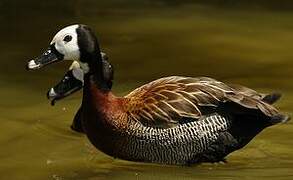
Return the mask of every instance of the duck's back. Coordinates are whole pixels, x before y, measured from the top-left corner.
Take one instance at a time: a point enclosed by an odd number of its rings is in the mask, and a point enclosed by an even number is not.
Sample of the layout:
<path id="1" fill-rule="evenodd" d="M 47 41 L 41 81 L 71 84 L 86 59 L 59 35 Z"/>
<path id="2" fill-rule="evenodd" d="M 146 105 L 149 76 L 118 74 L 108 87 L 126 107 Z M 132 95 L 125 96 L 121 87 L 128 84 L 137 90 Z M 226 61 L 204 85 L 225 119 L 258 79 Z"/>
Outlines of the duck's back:
<path id="1" fill-rule="evenodd" d="M 140 122 L 147 126 L 166 128 L 183 123 L 186 121 L 196 121 L 200 118 L 209 114 L 218 113 L 231 116 L 237 116 L 237 118 L 245 116 L 262 118 L 270 124 L 276 122 L 287 119 L 287 116 L 282 115 L 276 108 L 272 106 L 267 97 L 248 88 L 241 86 L 232 85 L 230 86 L 214 79 L 204 77 L 196 78 L 176 76 L 172 76 L 159 79 L 151 82 L 136 89 L 124 97 L 126 103 L 123 106 L 125 112 L 129 115 L 129 119 Z"/>

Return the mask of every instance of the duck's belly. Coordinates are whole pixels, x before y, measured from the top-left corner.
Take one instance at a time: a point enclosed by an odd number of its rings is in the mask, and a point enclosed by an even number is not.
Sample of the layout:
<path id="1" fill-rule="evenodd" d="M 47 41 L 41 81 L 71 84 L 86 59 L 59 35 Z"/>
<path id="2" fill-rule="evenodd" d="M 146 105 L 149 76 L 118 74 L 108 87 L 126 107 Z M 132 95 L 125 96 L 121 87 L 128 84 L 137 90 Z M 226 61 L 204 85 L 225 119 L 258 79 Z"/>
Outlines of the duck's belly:
<path id="1" fill-rule="evenodd" d="M 137 161 L 170 164 L 182 164 L 195 163 L 203 161 L 210 161 L 202 159 L 202 156 L 216 156 L 212 153 L 217 153 L 217 145 L 215 150 L 210 151 L 210 147 L 216 144 L 216 143 L 221 144 L 221 139 L 224 133 L 226 133 L 231 124 L 231 120 L 227 118 L 215 114 L 194 122 L 183 124 L 172 128 L 162 129 L 146 127 L 137 122 L 133 122 L 130 126 L 129 132 L 124 139 L 119 148 L 118 154 L 116 156 L 122 159 Z M 222 156 L 226 156 L 225 152 Z M 227 145 L 229 146 L 229 141 Z M 211 153 L 210 155 L 206 153 Z M 211 161 L 213 161 L 211 157 Z"/>

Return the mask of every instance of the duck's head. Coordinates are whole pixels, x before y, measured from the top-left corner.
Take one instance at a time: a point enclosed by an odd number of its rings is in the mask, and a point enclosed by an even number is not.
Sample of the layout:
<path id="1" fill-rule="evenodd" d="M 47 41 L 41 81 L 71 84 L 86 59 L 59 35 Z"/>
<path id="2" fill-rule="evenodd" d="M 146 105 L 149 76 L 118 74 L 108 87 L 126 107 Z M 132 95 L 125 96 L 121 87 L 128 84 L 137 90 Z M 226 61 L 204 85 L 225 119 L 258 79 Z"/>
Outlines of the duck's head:
<path id="1" fill-rule="evenodd" d="M 64 28 L 57 33 L 54 37 L 50 44 L 49 48 L 40 56 L 34 59 L 29 61 L 27 65 L 27 69 L 31 70 L 38 69 L 52 63 L 65 60 L 70 60 L 77 61 L 80 65 L 80 67 L 85 75 L 87 77 L 86 75 L 94 75 L 94 79 L 97 85 L 102 89 L 109 90 L 108 82 L 113 79 L 107 79 L 113 76 L 105 76 L 107 73 L 107 69 L 104 69 L 103 62 L 100 52 L 98 41 L 94 33 L 88 26 L 79 24 L 77 25 L 72 25 Z"/>
<path id="2" fill-rule="evenodd" d="M 83 71 L 80 67 L 79 63 L 76 61 L 74 61 L 67 72 L 66 73 L 63 77 L 61 81 L 53 87 L 49 89 L 49 90 L 47 93 L 47 97 L 50 101 L 51 99 L 51 105 L 54 105 L 56 101 L 68 96 L 79 90 L 83 87 L 84 81 L 84 75 Z"/>
<path id="3" fill-rule="evenodd" d="M 48 90 L 47 94 L 47 98 L 51 101 L 51 105 L 54 105 L 57 100 L 60 100 L 74 93 L 83 88 L 84 82 L 84 76 L 85 74 L 79 63 L 75 60 L 71 65 L 69 69 L 63 77 L 62 80 L 53 87 Z M 102 59 L 104 72 L 104 76 L 108 79 L 107 84 L 107 85 L 110 89 L 112 85 L 113 73 L 113 69 L 112 65 L 108 62 L 108 57 L 105 53 L 101 52 Z"/>
<path id="4" fill-rule="evenodd" d="M 99 63 L 102 59 L 100 55 L 100 51 L 97 39 L 95 35 L 92 31 L 88 26 L 84 25 L 77 24 L 77 25 L 68 26 L 59 31 L 53 38 L 48 49 L 40 56 L 28 62 L 27 67 L 30 70 L 38 69 L 54 62 L 65 60 L 71 60 L 78 61 L 86 74 L 89 70 L 90 65 Z"/>

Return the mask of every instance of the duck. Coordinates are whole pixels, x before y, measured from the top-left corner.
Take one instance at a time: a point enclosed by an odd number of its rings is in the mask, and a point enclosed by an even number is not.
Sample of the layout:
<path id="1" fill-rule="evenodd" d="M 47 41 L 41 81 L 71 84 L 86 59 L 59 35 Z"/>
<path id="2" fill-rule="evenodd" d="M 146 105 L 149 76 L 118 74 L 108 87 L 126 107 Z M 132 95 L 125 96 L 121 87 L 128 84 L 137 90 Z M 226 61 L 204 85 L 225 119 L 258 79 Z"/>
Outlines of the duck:
<path id="1" fill-rule="evenodd" d="M 108 76 L 102 62 L 98 40 L 94 32 L 89 26 L 81 24 L 67 26 L 57 32 L 46 51 L 38 57 L 29 61 L 26 68 L 32 70 L 39 69 L 49 64 L 66 60 L 74 60 L 78 62 L 83 73 L 83 91 L 82 102 L 80 110 L 81 122 L 84 132 L 91 143 L 99 150 L 112 157 L 130 161 L 176 165 L 188 165 L 206 162 L 217 162 L 224 161 L 227 155 L 246 146 L 252 139 L 266 128 L 277 124 L 287 122 L 291 117 L 282 113 L 271 104 L 281 97 L 277 94 L 268 95 L 263 97 L 254 91 L 243 86 L 229 85 L 209 77 L 195 77 L 172 76 L 159 78 L 137 88 L 125 96 L 117 97 L 111 92 L 112 84 L 111 76 Z"/>

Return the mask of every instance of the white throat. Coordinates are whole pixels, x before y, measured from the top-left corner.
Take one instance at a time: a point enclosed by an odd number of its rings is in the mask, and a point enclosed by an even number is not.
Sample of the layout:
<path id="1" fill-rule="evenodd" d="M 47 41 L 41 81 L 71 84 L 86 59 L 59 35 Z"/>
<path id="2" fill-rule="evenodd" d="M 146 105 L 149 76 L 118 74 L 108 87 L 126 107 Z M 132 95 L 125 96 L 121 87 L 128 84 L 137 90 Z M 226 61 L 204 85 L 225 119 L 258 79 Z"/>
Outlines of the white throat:
<path id="1" fill-rule="evenodd" d="M 83 83 L 84 83 L 84 73 L 80 66 L 80 64 L 76 61 L 74 61 L 70 67 L 69 69 L 72 70 L 72 73 L 75 78 L 79 80 Z"/>

